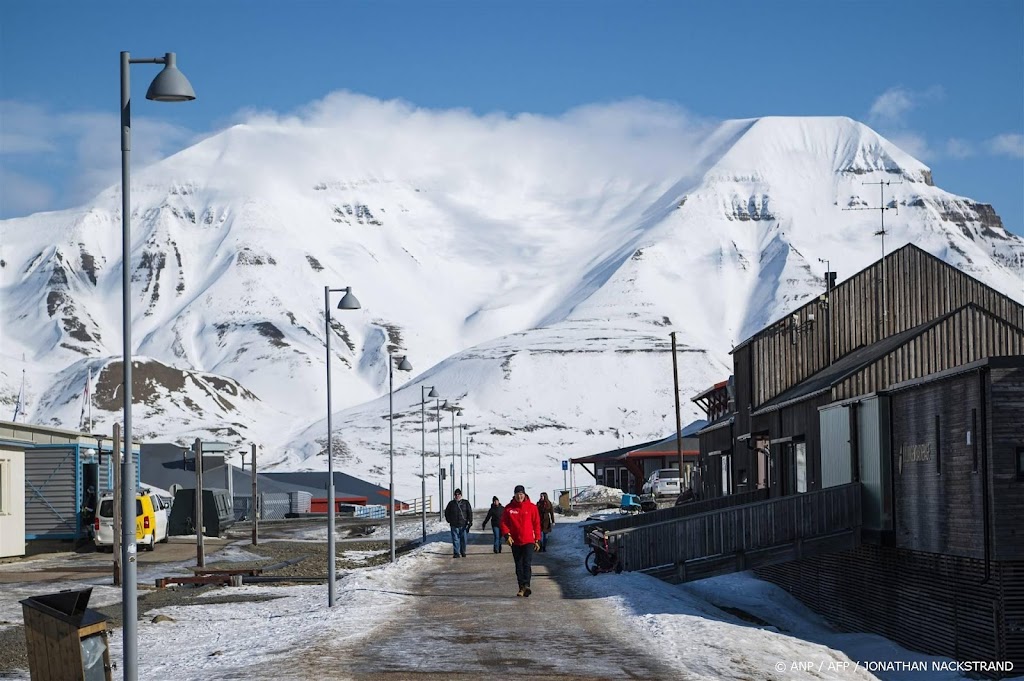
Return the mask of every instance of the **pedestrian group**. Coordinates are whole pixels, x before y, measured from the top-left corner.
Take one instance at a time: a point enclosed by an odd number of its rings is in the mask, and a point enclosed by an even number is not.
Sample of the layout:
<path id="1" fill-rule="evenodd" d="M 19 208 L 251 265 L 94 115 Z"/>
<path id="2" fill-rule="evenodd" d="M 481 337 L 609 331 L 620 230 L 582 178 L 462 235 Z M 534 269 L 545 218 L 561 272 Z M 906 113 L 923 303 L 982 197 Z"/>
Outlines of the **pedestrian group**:
<path id="1" fill-rule="evenodd" d="M 542 492 L 536 505 L 530 500 L 523 485 L 516 485 L 512 499 L 504 507 L 495 495 L 481 526 L 483 530 L 490 522 L 493 534 L 493 553 L 502 553 L 505 545 L 509 546 L 514 559 L 518 588 L 517 597 L 527 597 L 531 596 L 532 560 L 535 552 L 546 550 L 547 540 L 554 523 L 554 508 L 546 493 Z M 472 524 L 472 509 L 468 501 L 462 498 L 461 489 L 455 489 L 453 500 L 446 506 L 445 517 L 450 526 L 454 558 L 465 557 L 468 531 Z"/>

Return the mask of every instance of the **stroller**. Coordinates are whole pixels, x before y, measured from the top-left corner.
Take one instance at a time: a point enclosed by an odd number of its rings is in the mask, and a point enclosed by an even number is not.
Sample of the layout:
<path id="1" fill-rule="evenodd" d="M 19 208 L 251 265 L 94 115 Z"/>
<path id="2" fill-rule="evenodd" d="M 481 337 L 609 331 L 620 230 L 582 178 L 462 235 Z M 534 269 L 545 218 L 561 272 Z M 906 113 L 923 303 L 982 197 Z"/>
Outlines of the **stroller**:
<path id="1" fill-rule="evenodd" d="M 621 497 L 620 506 L 620 510 L 627 513 L 640 513 L 642 508 L 639 496 L 632 494 L 623 494 Z"/>
<path id="2" fill-rule="evenodd" d="M 586 534 L 586 544 L 592 548 L 585 560 L 585 567 L 593 576 L 601 573 L 614 572 L 619 575 L 623 570 L 623 565 L 619 560 L 616 552 L 610 544 L 607 533 L 601 527 L 595 527 Z"/>

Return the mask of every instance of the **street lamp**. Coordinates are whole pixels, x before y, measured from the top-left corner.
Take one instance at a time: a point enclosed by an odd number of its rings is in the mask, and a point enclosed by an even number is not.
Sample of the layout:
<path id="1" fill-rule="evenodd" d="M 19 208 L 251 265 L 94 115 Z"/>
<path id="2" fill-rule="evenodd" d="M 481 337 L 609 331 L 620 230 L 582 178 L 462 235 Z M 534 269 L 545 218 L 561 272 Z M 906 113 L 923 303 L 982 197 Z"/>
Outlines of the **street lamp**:
<path id="1" fill-rule="evenodd" d="M 450 491 L 452 498 L 454 498 L 455 482 L 455 444 L 456 440 L 455 427 L 455 421 L 456 413 L 461 416 L 462 412 L 458 405 L 450 405 L 447 401 L 440 408 L 451 412 L 452 416 L 452 447 L 451 470 L 451 487 Z"/>
<path id="2" fill-rule="evenodd" d="M 470 479 L 471 481 L 473 505 L 475 509 L 476 505 L 475 496 L 476 488 L 476 478 L 475 474 L 476 468 L 474 457 L 475 456 L 470 454 L 470 449 L 469 445 L 473 441 L 473 437 L 467 438 L 466 449 L 467 456 L 472 466 L 472 473 Z M 479 458 L 477 454 L 475 458 Z"/>
<path id="3" fill-rule="evenodd" d="M 421 475 L 422 537 L 422 542 L 425 543 L 426 537 L 426 494 L 425 471 L 425 400 L 427 397 L 438 398 L 439 396 L 434 386 L 430 386 L 430 390 L 429 394 L 424 395 L 425 386 L 421 386 Z"/>
<path id="4" fill-rule="evenodd" d="M 332 425 L 331 354 L 330 346 L 331 330 L 331 319 L 330 296 L 332 292 L 346 291 L 336 308 L 340 310 L 356 310 L 361 308 L 360 303 L 351 292 L 351 287 L 331 288 L 326 285 L 324 289 L 325 313 L 325 329 L 327 404 L 327 432 L 328 486 L 328 585 L 329 607 L 333 607 L 335 603 L 335 494 L 334 484 Z"/>
<path id="5" fill-rule="evenodd" d="M 404 355 L 389 355 L 389 462 L 390 480 L 389 484 L 390 524 L 390 537 L 389 541 L 390 547 L 390 562 L 394 563 L 396 559 L 395 552 L 395 512 L 394 479 L 393 418 L 393 370 L 396 362 L 398 362 L 398 369 L 404 371 L 410 371 L 414 368 Z"/>
<path id="6" fill-rule="evenodd" d="M 438 476 L 439 488 L 439 521 L 443 519 L 444 510 L 443 491 L 443 467 L 441 445 L 441 419 L 440 414 L 441 406 L 438 398 L 435 405 L 437 421 L 438 454 L 439 470 Z"/>
<path id="7" fill-rule="evenodd" d="M 463 451 L 464 435 L 466 424 L 459 424 L 459 486 L 466 491 L 469 490 L 465 487 L 464 478 L 464 464 L 465 460 Z"/>
<path id="8" fill-rule="evenodd" d="M 122 465 L 121 492 L 122 518 L 135 518 L 135 468 L 132 452 L 132 432 L 131 409 L 132 402 L 131 341 L 131 298 L 130 169 L 131 131 L 130 110 L 130 64 L 139 63 L 164 64 L 163 68 L 149 86 L 146 98 L 154 101 L 177 102 L 195 100 L 195 93 L 187 79 L 176 67 L 176 54 L 170 51 L 162 58 L 131 59 L 129 52 L 120 52 L 122 213 L 123 399 L 123 411 L 125 455 Z M 136 681 L 138 653 L 137 628 L 137 576 L 135 523 L 122 522 L 121 560 L 122 565 L 123 677 L 125 681 Z"/>

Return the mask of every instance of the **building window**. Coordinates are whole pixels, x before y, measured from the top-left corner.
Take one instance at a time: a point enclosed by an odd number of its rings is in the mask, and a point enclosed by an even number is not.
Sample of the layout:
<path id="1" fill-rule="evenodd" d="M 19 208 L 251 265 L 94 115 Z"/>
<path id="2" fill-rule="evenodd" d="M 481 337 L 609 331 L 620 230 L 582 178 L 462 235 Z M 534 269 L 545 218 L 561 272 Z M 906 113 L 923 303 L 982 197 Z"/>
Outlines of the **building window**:
<path id="1" fill-rule="evenodd" d="M 1016 452 L 1016 476 L 1018 481 L 1024 481 L 1024 446 L 1018 446 Z"/>
<path id="2" fill-rule="evenodd" d="M 733 493 L 733 489 L 731 471 L 731 454 L 723 454 L 721 458 L 722 484 L 722 494 L 725 495 Z"/>
<path id="3" fill-rule="evenodd" d="M 10 511 L 7 507 L 10 502 L 11 495 L 10 488 L 10 475 L 11 465 L 10 460 L 4 459 L 0 461 L 0 515 L 5 515 Z"/>
<path id="4" fill-rule="evenodd" d="M 796 473 L 796 490 L 799 494 L 807 492 L 807 473 L 806 446 L 806 442 L 796 442 L 793 446 L 795 455 Z"/>

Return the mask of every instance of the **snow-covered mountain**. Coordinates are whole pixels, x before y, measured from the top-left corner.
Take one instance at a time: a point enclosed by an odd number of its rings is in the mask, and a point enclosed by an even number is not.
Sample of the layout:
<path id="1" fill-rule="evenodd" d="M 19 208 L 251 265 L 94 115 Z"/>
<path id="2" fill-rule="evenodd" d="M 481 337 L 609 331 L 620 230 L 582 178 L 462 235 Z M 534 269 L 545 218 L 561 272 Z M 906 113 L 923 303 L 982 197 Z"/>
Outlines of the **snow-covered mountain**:
<path id="1" fill-rule="evenodd" d="M 519 482 L 549 490 L 562 486 L 559 460 L 668 434 L 675 426 L 669 331 L 677 331 L 684 423 L 700 415 L 687 398 L 730 374 L 730 347 L 821 290 L 826 259 L 843 279 L 880 257 L 879 210 L 884 190 L 887 251 L 911 241 L 1020 301 L 1024 242 L 1004 229 L 991 207 L 934 187 L 929 169 L 862 124 L 846 118 L 765 118 L 727 122 L 688 137 L 658 135 L 657 122 L 634 121 L 629 144 L 591 143 L 573 119 L 476 118 L 410 111 L 396 117 L 389 103 L 376 103 L 378 115 L 352 114 L 342 126 L 292 120 L 255 120 L 217 134 L 133 176 L 132 250 L 135 433 L 147 440 L 189 442 L 197 436 L 263 444 L 262 461 L 289 469 L 324 469 L 326 441 L 324 287 L 352 286 L 363 307 L 357 311 L 332 310 L 334 441 L 338 468 L 386 484 L 388 466 L 388 352 L 407 354 L 416 371 L 395 373 L 396 494 L 418 497 L 421 442 L 420 386 L 431 386 L 460 406 L 478 465 L 479 503 Z M 10 412 L 26 371 L 30 421 L 77 428 L 87 376 L 92 376 L 94 430 L 107 431 L 120 414 L 121 297 L 120 188 L 116 185 L 82 208 L 0 222 L 2 357 L 0 400 Z M 438 440 L 430 408 L 425 443 L 436 476 Z M 447 464 L 452 453 L 451 413 L 442 413 L 441 449 Z"/>

